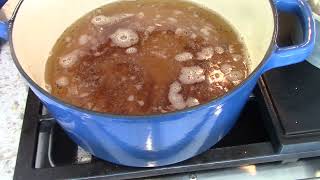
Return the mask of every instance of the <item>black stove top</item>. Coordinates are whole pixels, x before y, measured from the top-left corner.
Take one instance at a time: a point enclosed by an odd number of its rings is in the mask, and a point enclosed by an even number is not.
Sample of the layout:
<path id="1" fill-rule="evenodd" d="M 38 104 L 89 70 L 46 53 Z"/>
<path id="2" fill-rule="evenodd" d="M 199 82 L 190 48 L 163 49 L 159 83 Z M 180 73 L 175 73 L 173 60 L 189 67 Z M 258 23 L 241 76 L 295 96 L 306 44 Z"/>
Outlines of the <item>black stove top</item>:
<path id="1" fill-rule="evenodd" d="M 29 92 L 18 153 L 14 179 L 30 179 L 34 180 L 53 179 L 81 179 L 85 178 L 102 179 L 125 179 L 142 178 L 215 169 L 270 162 L 288 162 L 310 157 L 320 156 L 320 110 L 317 109 L 320 105 L 320 84 L 320 70 L 306 62 L 270 71 L 262 77 L 244 109 L 240 119 L 228 135 L 208 151 L 198 156 L 183 162 L 169 166 L 154 168 L 135 168 L 116 165 L 99 159 L 88 154 L 71 141 L 45 109 L 31 90 Z"/>

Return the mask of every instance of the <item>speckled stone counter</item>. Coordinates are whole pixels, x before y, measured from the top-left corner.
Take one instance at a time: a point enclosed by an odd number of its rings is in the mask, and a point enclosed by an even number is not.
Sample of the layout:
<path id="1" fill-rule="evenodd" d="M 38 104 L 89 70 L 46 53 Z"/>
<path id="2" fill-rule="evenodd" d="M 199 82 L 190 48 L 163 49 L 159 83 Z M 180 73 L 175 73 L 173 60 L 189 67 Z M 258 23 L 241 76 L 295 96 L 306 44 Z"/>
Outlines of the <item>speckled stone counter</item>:
<path id="1" fill-rule="evenodd" d="M 17 152 L 19 143 L 20 133 L 25 106 L 27 94 L 27 86 L 25 81 L 20 75 L 13 62 L 10 53 L 10 49 L 8 44 L 4 44 L 6 45 L 2 45 L 0 55 L 0 174 L 1 180 L 8 179 L 12 179 L 13 174 L 14 170 Z"/>

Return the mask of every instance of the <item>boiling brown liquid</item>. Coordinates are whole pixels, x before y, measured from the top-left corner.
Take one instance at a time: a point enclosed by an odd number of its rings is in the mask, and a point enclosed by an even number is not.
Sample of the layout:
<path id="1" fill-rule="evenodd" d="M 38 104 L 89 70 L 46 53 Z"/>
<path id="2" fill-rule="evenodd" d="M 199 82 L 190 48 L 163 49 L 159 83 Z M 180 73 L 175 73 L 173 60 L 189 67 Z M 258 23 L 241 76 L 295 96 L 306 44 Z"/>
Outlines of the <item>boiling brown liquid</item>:
<path id="1" fill-rule="evenodd" d="M 208 102 L 223 95 L 231 90 L 247 77 L 248 71 L 245 47 L 231 26 L 219 16 L 213 12 L 184 1 L 154 0 L 138 0 L 117 2 L 97 9 L 80 19 L 67 29 L 57 42 L 47 63 L 46 72 L 46 79 L 49 89 L 53 95 L 71 104 L 94 111 L 126 115 L 141 115 L 170 112 L 194 106 Z M 129 43 L 120 45 L 113 39 L 119 32 L 133 32 L 134 35 Z M 129 37 L 124 35 L 118 37 L 120 41 Z"/>

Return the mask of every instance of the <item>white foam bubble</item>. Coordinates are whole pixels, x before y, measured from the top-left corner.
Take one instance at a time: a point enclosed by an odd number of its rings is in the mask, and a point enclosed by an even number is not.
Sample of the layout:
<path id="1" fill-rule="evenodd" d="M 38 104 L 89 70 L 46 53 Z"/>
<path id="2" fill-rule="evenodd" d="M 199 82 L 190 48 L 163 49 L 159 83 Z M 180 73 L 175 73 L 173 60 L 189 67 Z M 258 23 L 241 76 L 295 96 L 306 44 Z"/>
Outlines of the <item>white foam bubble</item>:
<path id="1" fill-rule="evenodd" d="M 131 48 L 126 49 L 126 53 L 129 54 L 134 54 L 138 52 L 138 49 L 134 47 L 129 47 Z"/>
<path id="2" fill-rule="evenodd" d="M 94 106 L 94 103 L 90 102 L 89 101 L 86 105 L 87 108 L 91 110 Z"/>
<path id="3" fill-rule="evenodd" d="M 169 100 L 175 109 L 176 109 L 180 110 L 185 108 L 186 106 L 185 102 L 184 101 L 183 96 L 180 94 L 170 94 L 169 96 Z"/>
<path id="4" fill-rule="evenodd" d="M 115 19 L 121 20 L 135 16 L 133 15 L 135 14 L 127 13 L 121 13 L 123 14 L 119 14 L 114 16 L 111 16 Z"/>
<path id="5" fill-rule="evenodd" d="M 181 110 L 187 107 L 192 107 L 196 106 L 200 104 L 197 98 L 190 97 L 185 101 L 182 95 L 180 94 L 179 94 L 182 89 L 182 87 L 180 83 L 176 81 L 170 85 L 169 93 L 168 97 L 171 104 L 174 109 L 175 109 Z"/>
<path id="6" fill-rule="evenodd" d="M 232 57 L 233 61 L 237 61 L 236 62 L 241 60 L 242 58 L 242 56 L 238 54 L 233 54 Z"/>
<path id="7" fill-rule="evenodd" d="M 184 13 L 183 12 L 179 10 L 175 10 L 173 11 L 175 15 L 179 15 Z"/>
<path id="8" fill-rule="evenodd" d="M 47 91 L 47 92 L 51 93 L 52 91 L 52 86 L 49 84 L 45 84 L 45 88 Z"/>
<path id="9" fill-rule="evenodd" d="M 126 29 L 120 28 L 114 33 L 110 36 L 111 39 L 114 44 L 119 47 L 126 48 L 127 48 L 138 43 L 139 41 L 139 37 L 137 33 L 131 29 Z"/>
<path id="10" fill-rule="evenodd" d="M 236 81 L 231 82 L 236 86 L 238 85 L 243 81 L 240 80 Z"/>
<path id="11" fill-rule="evenodd" d="M 142 12 L 139 12 L 137 15 L 137 16 L 139 19 L 143 19 L 145 16 L 146 15 Z"/>
<path id="12" fill-rule="evenodd" d="M 144 106 L 145 102 L 144 104 L 144 101 L 140 100 L 141 101 L 137 101 L 140 106 Z"/>
<path id="13" fill-rule="evenodd" d="M 199 105 L 200 103 L 198 99 L 191 97 L 189 97 L 186 102 L 186 105 L 189 107 L 193 107 Z"/>
<path id="14" fill-rule="evenodd" d="M 222 65 L 221 66 L 221 72 L 223 72 L 225 74 L 229 74 L 233 69 L 231 65 L 229 64 L 224 64 Z"/>
<path id="15" fill-rule="evenodd" d="M 203 48 L 200 53 L 199 51 L 197 54 L 197 59 L 200 60 L 208 60 L 213 57 L 214 53 L 214 51 L 212 47 L 205 47 L 207 48 Z"/>
<path id="16" fill-rule="evenodd" d="M 210 32 L 211 29 L 208 27 L 203 27 L 205 28 L 201 28 L 200 31 L 203 35 L 208 37 L 208 35 L 209 37 L 211 33 Z"/>
<path id="17" fill-rule="evenodd" d="M 90 41 L 91 37 L 86 34 L 84 34 L 80 36 L 78 40 L 78 42 L 80 45 L 84 45 Z"/>
<path id="18" fill-rule="evenodd" d="M 150 34 L 157 28 L 153 26 L 149 26 L 146 28 L 146 32 L 149 34 Z"/>
<path id="19" fill-rule="evenodd" d="M 126 99 L 131 102 L 134 101 L 135 97 L 132 95 L 131 95 Z"/>
<path id="20" fill-rule="evenodd" d="M 234 45 L 229 45 L 228 47 L 229 53 L 233 54 L 234 53 L 236 52 L 235 47 Z"/>
<path id="21" fill-rule="evenodd" d="M 112 16 L 108 16 L 108 17 L 103 15 L 99 15 L 92 18 L 91 23 L 97 26 L 112 25 L 118 23 L 123 20 L 128 18 L 134 16 L 134 14 L 124 13 L 123 14 L 119 14 Z"/>
<path id="22" fill-rule="evenodd" d="M 225 77 L 227 78 L 227 79 L 233 82 L 235 81 L 239 81 L 243 79 L 244 78 L 244 74 L 242 72 L 238 71 L 233 71 Z"/>
<path id="23" fill-rule="evenodd" d="M 191 32 L 186 29 L 182 28 L 177 28 L 175 32 L 176 35 L 179 36 L 190 36 L 191 34 Z"/>
<path id="24" fill-rule="evenodd" d="M 79 59 L 80 52 L 79 50 L 75 50 L 70 53 L 64 56 L 59 58 L 59 65 L 60 65 L 64 68 L 71 68 Z"/>
<path id="25" fill-rule="evenodd" d="M 190 37 L 192 39 L 196 39 L 197 37 L 198 36 L 194 33 L 192 33 Z"/>
<path id="26" fill-rule="evenodd" d="M 184 67 L 181 69 L 181 73 L 179 77 L 179 80 L 184 84 L 193 84 L 203 82 L 205 79 L 206 78 L 204 74 L 204 70 L 199 66 L 194 66 L 190 67 Z"/>
<path id="27" fill-rule="evenodd" d="M 221 89 L 219 90 L 224 90 L 224 87 L 222 85 L 218 84 L 216 84 L 215 87 Z"/>
<path id="28" fill-rule="evenodd" d="M 208 80 L 210 84 L 215 83 L 221 82 L 225 81 L 225 77 L 224 73 L 223 73 L 219 70 L 214 70 L 211 72 L 210 73 L 208 77 Z"/>
<path id="29" fill-rule="evenodd" d="M 175 56 L 175 60 L 181 62 L 188 61 L 193 59 L 193 54 L 192 54 L 188 52 L 185 52 L 178 54 Z"/>
<path id="30" fill-rule="evenodd" d="M 179 93 L 182 89 L 182 87 L 180 83 L 176 81 L 170 85 L 170 92 L 173 93 Z"/>
<path id="31" fill-rule="evenodd" d="M 67 77 L 63 76 L 61 77 L 60 77 L 56 80 L 56 84 L 61 87 L 65 87 L 65 86 L 69 85 L 69 79 Z"/>
<path id="32" fill-rule="evenodd" d="M 182 95 L 178 93 L 182 90 L 182 87 L 180 83 L 176 81 L 177 82 L 172 83 L 170 86 L 168 97 L 169 101 L 175 109 L 181 110 L 185 108 L 186 106 L 185 102 Z"/>
<path id="33" fill-rule="evenodd" d="M 168 111 L 163 109 L 160 105 L 158 108 L 159 109 L 161 113 L 167 113 Z"/>
<path id="34" fill-rule="evenodd" d="M 87 92 L 83 92 L 85 93 L 81 93 L 79 96 L 80 98 L 84 98 L 89 96 L 91 94 Z"/>
<path id="35" fill-rule="evenodd" d="M 121 77 L 121 81 L 123 81 L 123 82 L 127 80 L 127 78 L 125 77 Z"/>
<path id="36" fill-rule="evenodd" d="M 96 57 L 100 56 L 104 53 L 99 52 L 95 52 L 93 55 Z"/>
<path id="37" fill-rule="evenodd" d="M 209 68 L 218 69 L 220 68 L 217 64 L 210 62 L 208 62 L 208 66 Z"/>
<path id="38" fill-rule="evenodd" d="M 72 38 L 68 36 L 68 37 L 65 38 L 65 42 L 70 43 L 72 40 Z"/>
<path id="39" fill-rule="evenodd" d="M 79 93 L 77 86 L 70 86 L 72 87 L 68 87 L 68 94 L 75 96 L 77 96 Z"/>
<path id="40" fill-rule="evenodd" d="M 107 21 L 107 19 L 106 21 L 107 17 L 103 15 L 98 15 L 100 16 L 96 16 L 92 18 L 91 23 L 98 26 L 105 25 Z"/>
<path id="41" fill-rule="evenodd" d="M 135 85 L 135 87 L 137 90 L 141 90 L 143 86 L 144 85 L 139 84 L 137 85 Z"/>
<path id="42" fill-rule="evenodd" d="M 150 55 L 151 54 L 159 58 L 166 59 L 168 58 L 165 52 L 163 51 L 150 51 Z"/>
<path id="43" fill-rule="evenodd" d="M 152 107 L 152 109 L 154 112 L 158 111 L 158 107 Z"/>
<path id="44" fill-rule="evenodd" d="M 216 46 L 218 47 L 214 47 L 216 48 L 214 49 L 217 54 L 223 54 L 224 52 L 224 48 L 223 48 L 219 46 Z"/>

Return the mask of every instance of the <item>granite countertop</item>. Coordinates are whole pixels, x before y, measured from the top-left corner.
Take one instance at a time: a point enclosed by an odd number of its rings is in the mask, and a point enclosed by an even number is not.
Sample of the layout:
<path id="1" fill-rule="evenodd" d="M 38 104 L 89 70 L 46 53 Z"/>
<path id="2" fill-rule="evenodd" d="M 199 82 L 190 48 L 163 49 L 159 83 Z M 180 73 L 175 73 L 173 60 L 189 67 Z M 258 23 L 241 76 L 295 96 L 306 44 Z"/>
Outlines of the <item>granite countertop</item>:
<path id="1" fill-rule="evenodd" d="M 24 112 L 27 95 L 27 85 L 23 78 L 21 77 L 12 60 L 10 49 L 8 44 L 2 44 L 0 51 L 0 174 L 1 180 L 12 179 L 15 165 L 16 157 L 18 149 L 20 134 Z M 0 20 L 4 21 L 10 17 L 16 5 L 19 0 L 9 0 L 0 12 Z"/>
<path id="2" fill-rule="evenodd" d="M 0 100 L 0 175 L 1 179 L 12 179 L 15 164 L 19 141 L 22 122 L 25 106 L 27 95 L 27 86 L 25 81 L 20 75 L 13 62 L 10 53 L 10 49 L 8 44 L 6 44 L 1 47 L 0 58 Z"/>

